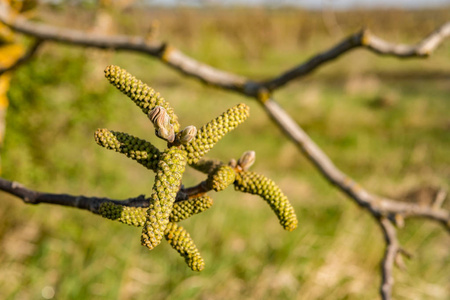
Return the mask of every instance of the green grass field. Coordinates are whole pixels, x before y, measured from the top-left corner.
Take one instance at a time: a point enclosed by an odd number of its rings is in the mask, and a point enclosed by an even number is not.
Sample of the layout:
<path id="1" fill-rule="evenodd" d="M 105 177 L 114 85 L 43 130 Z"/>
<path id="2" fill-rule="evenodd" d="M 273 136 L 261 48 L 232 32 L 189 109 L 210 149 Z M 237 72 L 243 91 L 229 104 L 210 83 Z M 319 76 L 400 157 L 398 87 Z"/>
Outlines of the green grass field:
<path id="1" fill-rule="evenodd" d="M 237 103 L 246 102 L 251 108 L 250 118 L 236 130 L 226 136 L 207 156 L 227 161 L 250 149 L 256 151 L 257 159 L 252 169 L 275 180 L 292 201 L 299 219 L 299 229 L 285 233 L 269 206 L 257 197 L 236 192 L 231 187 L 220 193 L 211 193 L 215 203 L 211 210 L 182 222 L 194 239 L 206 262 L 206 269 L 200 273 L 192 272 L 166 242 L 150 252 L 140 245 L 140 229 L 113 222 L 84 211 L 49 205 L 28 206 L 6 194 L 0 195 L 0 299 L 217 299 L 373 299 L 378 297 L 379 265 L 384 249 L 383 236 L 373 219 L 325 181 L 297 149 L 269 119 L 254 100 L 206 86 L 186 78 L 147 56 L 129 53 L 116 53 L 51 44 L 46 44 L 35 59 L 15 72 L 11 86 L 5 145 L 2 151 L 2 176 L 41 191 L 109 197 L 119 199 L 150 193 L 154 175 L 133 161 L 98 146 L 92 137 L 96 128 L 107 128 L 145 138 L 162 147 L 164 143 L 156 140 L 150 122 L 129 99 L 111 86 L 103 76 L 103 69 L 110 64 L 120 65 L 159 91 L 174 106 L 182 125 L 200 126 Z M 275 93 L 275 97 L 341 169 L 374 193 L 409 201 L 428 201 L 437 188 L 450 189 L 450 44 L 447 40 L 430 58 L 403 60 L 377 56 L 364 50 L 356 50 L 300 80 Z M 152 11 L 150 16 L 161 19 L 161 37 L 196 58 L 218 67 L 256 78 L 272 76 L 301 62 L 317 52 L 328 48 L 366 23 L 378 35 L 393 41 L 413 43 L 450 17 L 450 10 L 415 12 L 404 11 L 344 13 L 336 15 L 342 35 L 331 35 L 324 26 L 321 14 L 287 11 L 245 10 L 204 12 L 179 8 L 174 11 Z M 450 295 L 450 237 L 436 224 L 419 220 L 407 220 L 405 229 L 398 231 L 401 242 L 414 256 L 405 272 L 395 270 L 394 299 L 448 299 Z M 125 32 L 139 33 L 142 26 L 135 18 L 123 18 L 118 26 Z M 202 174 L 189 168 L 183 180 L 184 185 L 192 185 L 204 179 Z M 45 17 L 58 12 L 46 10 L 39 13 Z M 58 11 L 59 23 L 64 24 L 63 12 Z M 242 16 L 253 22 L 242 23 Z"/>

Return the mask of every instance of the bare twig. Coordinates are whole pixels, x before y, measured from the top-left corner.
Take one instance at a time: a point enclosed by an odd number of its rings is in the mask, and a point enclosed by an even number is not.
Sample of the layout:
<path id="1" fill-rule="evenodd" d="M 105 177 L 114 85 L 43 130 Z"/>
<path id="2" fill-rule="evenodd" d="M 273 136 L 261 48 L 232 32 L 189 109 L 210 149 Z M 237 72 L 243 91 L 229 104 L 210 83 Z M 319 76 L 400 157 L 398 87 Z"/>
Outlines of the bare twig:
<path id="1" fill-rule="evenodd" d="M 314 56 L 305 62 L 269 79 L 262 81 L 252 80 L 245 77 L 218 69 L 189 57 L 174 47 L 153 39 L 149 40 L 139 36 L 109 35 L 92 34 L 78 30 L 59 28 L 52 26 L 33 22 L 19 15 L 15 15 L 6 3 L 0 3 L 0 21 L 15 31 L 40 39 L 82 46 L 108 49 L 134 51 L 144 53 L 158 58 L 171 67 L 187 75 L 217 87 L 235 91 L 250 97 L 259 97 L 261 93 L 275 90 L 294 80 L 309 74 L 323 64 L 328 62 L 357 47 L 364 47 L 379 54 L 401 57 L 423 57 L 428 55 L 446 38 L 450 35 L 450 21 L 433 32 L 416 45 L 399 45 L 387 42 L 375 36 L 366 29 L 351 35 L 335 46 L 326 51 Z"/>
<path id="2" fill-rule="evenodd" d="M 2 191 L 15 196 L 23 200 L 24 203 L 29 204 L 40 204 L 44 203 L 72 207 L 87 210 L 96 213 L 101 204 L 107 202 L 111 202 L 125 206 L 140 207 L 148 207 L 150 201 L 143 194 L 136 197 L 128 198 L 123 200 L 119 200 L 103 197 L 89 197 L 81 195 L 77 196 L 66 194 L 46 193 L 33 190 L 26 187 L 20 183 L 8 180 L 0 177 L 0 191 Z M 199 185 L 187 188 L 181 187 L 177 195 L 175 202 L 179 202 L 194 198 L 209 191 L 210 191 L 202 181 Z"/>
<path id="3" fill-rule="evenodd" d="M 404 58 L 415 57 L 428 57 L 440 44 L 444 39 L 450 37 L 450 22 L 447 22 L 431 33 L 421 41 L 414 45 L 396 44 L 385 41 L 374 35 L 368 30 L 365 31 L 363 38 L 363 45 L 370 50 L 378 54 L 395 56 Z"/>
<path id="4" fill-rule="evenodd" d="M 394 283 L 393 272 L 393 268 L 396 258 L 399 253 L 400 249 L 399 243 L 396 234 L 396 230 L 394 226 L 387 218 L 382 217 L 378 220 L 384 235 L 386 247 L 383 259 L 381 265 L 382 280 L 380 288 L 380 293 L 383 300 L 387 300 L 391 299 L 392 292 L 392 288 Z"/>
<path id="5" fill-rule="evenodd" d="M 398 214 L 404 217 L 416 217 L 427 218 L 441 223 L 450 230 L 450 212 L 440 208 L 434 208 L 411 203 L 400 202 L 374 195 L 366 190 L 338 169 L 328 157 L 314 142 L 290 116 L 287 112 L 282 109 L 272 98 L 263 103 L 265 111 L 271 116 L 273 121 L 279 125 L 284 131 L 296 144 L 313 164 L 314 164 L 326 179 L 346 194 L 360 206 L 365 208 L 375 217 L 385 216 L 394 217 Z"/>
<path id="6" fill-rule="evenodd" d="M 100 205 L 105 202 L 110 202 L 119 203 L 123 205 L 139 207 L 144 207 L 148 206 L 149 201 L 142 195 L 136 197 L 123 200 L 117 200 L 106 198 L 79 196 L 64 194 L 45 193 L 29 189 L 17 182 L 7 180 L 3 178 L 0 178 L 0 190 L 8 193 L 22 199 L 27 204 L 39 204 L 43 203 L 67 206 L 90 211 L 96 213 Z"/>

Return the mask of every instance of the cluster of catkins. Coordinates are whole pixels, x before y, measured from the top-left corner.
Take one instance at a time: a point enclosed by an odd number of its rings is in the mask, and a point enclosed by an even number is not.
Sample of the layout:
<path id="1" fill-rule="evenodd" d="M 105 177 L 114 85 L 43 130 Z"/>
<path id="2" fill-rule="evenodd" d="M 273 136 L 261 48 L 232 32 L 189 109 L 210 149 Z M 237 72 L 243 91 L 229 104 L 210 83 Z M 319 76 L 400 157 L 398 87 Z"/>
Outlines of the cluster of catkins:
<path id="1" fill-rule="evenodd" d="M 106 129 L 98 129 L 95 133 L 95 140 L 101 146 L 124 154 L 156 173 L 151 195 L 147 207 L 133 207 L 110 202 L 103 202 L 95 212 L 106 218 L 142 228 L 141 243 L 151 250 L 159 244 L 164 237 L 172 247 L 184 257 L 187 264 L 193 271 L 201 271 L 204 267 L 204 262 L 189 233 L 177 223 L 212 207 L 213 201 L 206 193 L 211 190 L 221 191 L 233 183 L 236 190 L 261 196 L 270 206 L 285 229 L 291 231 L 295 229 L 298 223 L 294 210 L 287 198 L 273 181 L 260 174 L 247 171 L 255 159 L 255 153 L 251 151 L 245 152 L 238 161 L 232 160 L 227 164 L 214 160 L 202 158 L 223 136 L 243 122 L 249 115 L 249 107 L 243 103 L 229 109 L 220 116 L 207 123 L 198 130 L 195 126 L 188 126 L 181 130 L 177 116 L 166 100 L 151 88 L 124 70 L 116 66 L 108 66 L 105 71 L 106 78 L 115 86 L 133 100 L 149 118 L 154 126 L 156 136 L 167 141 L 167 148 L 162 151 L 158 149 L 149 142 L 127 134 Z M 191 195 L 177 196 L 183 189 L 181 183 L 186 164 L 208 175 L 207 179 L 198 185 L 202 188 Z"/>

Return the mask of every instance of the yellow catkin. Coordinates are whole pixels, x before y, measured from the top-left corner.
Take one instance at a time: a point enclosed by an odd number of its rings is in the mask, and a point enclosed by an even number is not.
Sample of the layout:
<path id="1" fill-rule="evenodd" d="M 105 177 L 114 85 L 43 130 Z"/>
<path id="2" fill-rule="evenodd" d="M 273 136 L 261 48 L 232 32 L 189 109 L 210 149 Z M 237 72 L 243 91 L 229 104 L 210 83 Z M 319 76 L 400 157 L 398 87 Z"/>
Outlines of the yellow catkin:
<path id="1" fill-rule="evenodd" d="M 130 207 L 117 204 L 110 202 L 106 202 L 101 204 L 98 210 L 98 213 L 105 218 L 118 221 L 125 224 L 137 227 L 140 227 L 144 226 L 146 219 L 146 214 L 147 208 L 139 207 Z"/>
<path id="2" fill-rule="evenodd" d="M 180 226 L 175 223 L 170 222 L 167 226 L 165 230 L 165 238 L 174 249 L 184 258 L 186 263 L 194 271 L 201 271 L 204 269 L 205 263 L 192 239 L 189 234 L 184 228 Z"/>
<path id="3" fill-rule="evenodd" d="M 230 131 L 246 120 L 249 115 L 249 107 L 242 103 L 229 109 L 221 115 L 203 126 L 199 129 L 195 138 L 187 144 L 180 147 L 186 151 L 188 156 L 188 164 L 194 164 L 201 158 L 222 138 Z"/>
<path id="4" fill-rule="evenodd" d="M 204 195 L 199 197 L 175 203 L 170 217 L 170 222 L 179 222 L 186 219 L 195 214 L 201 213 L 206 210 L 212 206 L 213 202 L 212 198 L 207 195 Z"/>
<path id="5" fill-rule="evenodd" d="M 217 168 L 223 165 L 223 164 L 221 161 L 213 159 L 204 159 L 204 158 L 197 161 L 197 162 L 190 165 L 193 168 L 203 173 L 208 174 L 212 172 Z"/>
<path id="6" fill-rule="evenodd" d="M 291 231 L 297 228 L 298 222 L 294 209 L 287 198 L 276 184 L 270 179 L 262 175 L 252 172 L 241 172 L 236 174 L 236 179 L 234 183 L 236 190 L 261 196 L 270 206 L 277 216 L 281 224 L 286 230 Z"/>
<path id="7" fill-rule="evenodd" d="M 186 161 L 186 152 L 175 147 L 172 147 L 165 150 L 160 156 L 160 160 L 157 167 L 155 181 L 151 197 L 145 225 L 144 225 L 141 237 L 141 243 L 151 250 L 161 242 L 165 228 L 169 222 L 169 218 L 173 208 L 173 204 L 176 198 L 177 193 L 181 184 L 182 175 L 185 169 Z"/>
<path id="8" fill-rule="evenodd" d="M 137 227 L 143 227 L 145 224 L 148 207 L 131 207 L 109 202 L 105 202 L 100 205 L 97 213 L 103 217 L 112 220 L 118 221 L 125 224 Z M 211 207 L 213 203 L 212 198 L 206 195 L 196 198 L 174 203 L 172 211 L 169 220 L 172 222 L 179 222 L 204 211 Z"/>
<path id="9" fill-rule="evenodd" d="M 218 192 L 223 190 L 230 185 L 235 181 L 236 173 L 234 169 L 229 166 L 225 165 L 218 167 L 215 170 L 208 174 L 208 177 L 206 181 L 206 184 L 208 188 L 213 189 Z"/>
<path id="10" fill-rule="evenodd" d="M 158 106 L 164 107 L 170 117 L 170 121 L 176 133 L 181 129 L 177 117 L 173 110 L 173 109 L 163 97 L 153 89 L 141 81 L 137 79 L 125 70 L 120 68 L 121 67 L 110 65 L 105 70 L 105 76 L 114 86 L 125 94 L 134 101 L 137 106 L 147 115 L 149 111 Z"/>
<path id="11" fill-rule="evenodd" d="M 153 146 L 150 142 L 137 138 L 126 133 L 111 131 L 107 129 L 97 129 L 94 135 L 97 144 L 104 147 L 126 155 L 128 157 L 136 161 L 147 168 L 156 171 L 159 160 L 160 152 L 155 146 Z"/>

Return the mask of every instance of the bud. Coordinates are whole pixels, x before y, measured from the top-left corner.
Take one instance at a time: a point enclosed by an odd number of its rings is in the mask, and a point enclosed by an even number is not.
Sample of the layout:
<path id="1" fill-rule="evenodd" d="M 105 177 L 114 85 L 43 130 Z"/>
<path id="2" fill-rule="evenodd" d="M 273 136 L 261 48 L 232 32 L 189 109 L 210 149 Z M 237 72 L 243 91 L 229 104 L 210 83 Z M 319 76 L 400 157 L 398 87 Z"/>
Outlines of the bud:
<path id="1" fill-rule="evenodd" d="M 186 144 L 192 141 L 195 137 L 197 133 L 197 129 L 195 126 L 191 125 L 189 126 L 188 126 L 180 132 L 180 136 L 179 139 L 181 144 Z"/>
<path id="2" fill-rule="evenodd" d="M 167 112 L 165 108 L 161 106 L 157 106 L 149 112 L 148 117 L 155 127 L 155 132 L 157 136 L 169 142 L 174 142 L 175 136 L 174 129 L 170 122 L 170 117 Z"/>
<path id="3" fill-rule="evenodd" d="M 255 151 L 245 151 L 239 159 L 237 163 L 238 166 L 244 171 L 246 171 L 252 166 L 255 161 Z"/>

